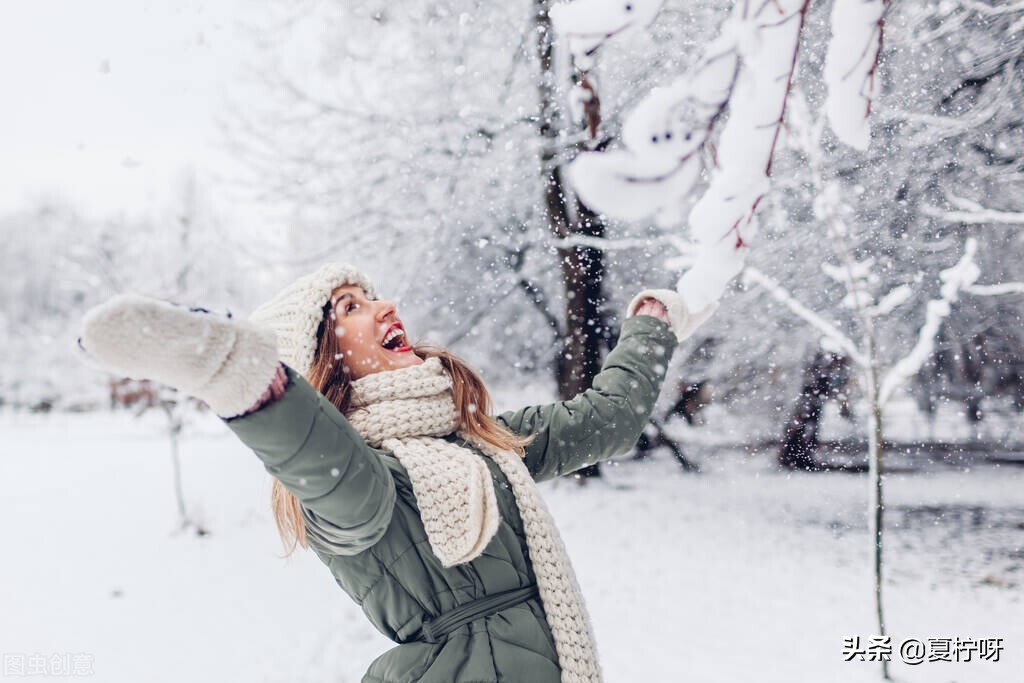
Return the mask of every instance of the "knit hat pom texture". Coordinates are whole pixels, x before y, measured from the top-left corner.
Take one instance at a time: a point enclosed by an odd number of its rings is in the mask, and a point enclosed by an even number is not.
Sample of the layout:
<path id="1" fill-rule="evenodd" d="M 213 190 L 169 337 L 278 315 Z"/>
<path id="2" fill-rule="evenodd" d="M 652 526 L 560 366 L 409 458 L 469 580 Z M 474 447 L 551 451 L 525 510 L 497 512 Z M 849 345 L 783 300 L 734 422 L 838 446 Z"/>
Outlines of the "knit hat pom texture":
<path id="1" fill-rule="evenodd" d="M 376 299 L 377 295 L 369 278 L 352 265 L 337 263 L 328 263 L 311 273 L 298 279 L 255 310 L 250 316 L 250 320 L 272 327 L 276 333 L 280 359 L 300 374 L 307 377 L 311 369 L 317 345 L 316 333 L 323 318 L 323 307 L 329 301 L 332 291 L 341 286 L 352 285 L 361 287 L 370 299 Z"/>

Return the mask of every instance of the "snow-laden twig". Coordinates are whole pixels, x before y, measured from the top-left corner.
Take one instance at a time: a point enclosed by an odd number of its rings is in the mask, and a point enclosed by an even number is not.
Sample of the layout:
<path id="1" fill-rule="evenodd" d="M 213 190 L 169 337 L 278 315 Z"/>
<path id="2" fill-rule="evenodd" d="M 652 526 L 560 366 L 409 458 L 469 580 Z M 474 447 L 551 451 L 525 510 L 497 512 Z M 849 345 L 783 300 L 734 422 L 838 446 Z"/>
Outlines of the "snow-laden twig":
<path id="1" fill-rule="evenodd" d="M 828 263 L 821 263 L 821 270 L 833 280 L 845 286 L 847 290 L 854 290 L 860 281 L 868 281 L 875 277 L 873 272 L 874 258 L 869 257 L 861 261 L 851 261 L 840 266 L 835 266 Z M 837 210 L 833 207 L 827 207 L 829 212 L 821 215 L 829 222 L 836 220 Z M 828 191 L 833 189 L 834 185 L 830 185 L 821 195 L 826 196 L 834 194 Z"/>
<path id="2" fill-rule="evenodd" d="M 972 211 L 949 211 L 929 206 L 922 206 L 921 211 L 926 215 L 949 222 L 955 222 L 969 224 L 981 224 L 994 223 L 1015 225 L 1016 224 L 1024 224 L 1024 212 L 1010 212 L 988 209 Z"/>
<path id="3" fill-rule="evenodd" d="M 872 317 L 882 317 L 889 314 L 912 297 L 914 289 L 906 284 L 902 284 L 895 287 L 885 295 L 875 304 L 866 309 L 866 314 Z"/>
<path id="4" fill-rule="evenodd" d="M 883 37 L 884 17 L 889 0 L 834 0 L 831 18 L 832 36 L 828 46 L 824 70 L 824 76 L 828 90 L 825 108 L 831 127 L 840 140 L 859 150 L 866 150 L 870 141 L 869 119 L 873 102 L 878 95 L 880 83 L 877 72 Z"/>
<path id="5" fill-rule="evenodd" d="M 986 208 L 977 202 L 964 197 L 961 197 L 950 192 L 946 191 L 944 194 L 948 202 L 957 208 L 966 211 L 984 211 Z"/>
<path id="6" fill-rule="evenodd" d="M 753 266 L 747 265 L 743 271 L 743 279 L 745 283 L 754 283 L 763 287 L 777 300 L 784 304 L 799 317 L 821 332 L 826 337 L 843 350 L 853 361 L 862 366 L 867 365 L 867 359 L 854 342 L 834 325 L 798 301 L 780 285 Z"/>
<path id="7" fill-rule="evenodd" d="M 654 215 L 657 223 L 670 222 L 659 219 L 659 215 L 665 210 L 677 209 L 700 176 L 702 165 L 696 156 L 682 162 L 672 157 L 659 159 L 639 157 L 627 150 L 579 154 L 568 168 L 569 179 L 585 204 L 597 212 L 623 220 L 632 221 Z"/>
<path id="8" fill-rule="evenodd" d="M 875 107 L 875 115 L 888 122 L 906 122 L 923 126 L 922 131 L 911 136 L 910 142 L 917 145 L 930 144 L 943 139 L 960 134 L 965 130 L 979 126 L 991 120 L 1002 108 L 1006 107 L 1007 99 L 1012 97 L 1012 91 L 1019 79 L 1016 69 L 1016 60 L 1007 60 L 997 81 L 994 82 L 994 87 L 984 89 L 968 111 L 960 115 L 946 116 L 904 111 L 883 105 Z"/>
<path id="9" fill-rule="evenodd" d="M 550 15 L 554 31 L 566 40 L 570 51 L 577 66 L 585 70 L 589 67 L 590 59 L 606 41 L 629 31 L 649 26 L 661 10 L 665 0 L 575 0 L 551 7 Z"/>
<path id="10" fill-rule="evenodd" d="M 934 351 L 935 338 L 943 321 L 948 317 L 961 292 L 972 286 L 981 273 L 973 258 L 978 244 L 974 238 L 968 238 L 965 244 L 964 253 L 956 265 L 939 273 L 942 284 L 939 298 L 927 302 L 925 321 L 919 331 L 917 340 L 910 352 L 896 363 L 885 375 L 879 391 L 879 403 L 884 406 L 899 386 L 917 373 Z"/>
<path id="11" fill-rule="evenodd" d="M 996 16 L 1009 13 L 1024 12 L 1024 2 L 1019 2 L 1012 4 L 1000 6 L 989 5 L 975 0 L 960 0 L 960 3 L 966 8 L 987 16 Z"/>
<path id="12" fill-rule="evenodd" d="M 964 291 L 971 294 L 983 296 L 993 296 L 1009 294 L 1024 294 L 1024 282 L 1010 282 L 1006 283 L 1001 283 L 990 285 L 972 285 L 964 288 Z"/>
<path id="13" fill-rule="evenodd" d="M 668 241 L 664 238 L 659 238 L 653 241 L 648 238 L 631 238 L 609 239 L 576 233 L 564 238 L 549 240 L 552 247 L 563 249 L 578 247 L 588 247 L 602 250 L 606 252 L 617 250 L 645 248 L 651 248 L 653 244 Z"/>
<path id="14" fill-rule="evenodd" d="M 676 284 L 690 308 L 698 310 L 719 299 L 730 281 L 743 268 L 748 242 L 758 230 L 754 213 L 769 185 L 768 178 L 795 66 L 808 0 L 768 0 L 757 3 L 738 0 L 716 39 L 709 44 L 695 67 L 675 82 L 654 90 L 633 109 L 623 125 L 623 150 L 580 154 L 572 163 L 567 177 L 583 201 L 596 212 L 629 221 L 653 215 L 657 224 L 664 226 L 682 222 L 681 205 L 710 161 L 714 164 L 708 188 L 689 214 L 691 237 L 697 248 L 690 270 Z M 728 106 L 729 114 L 714 151 L 707 143 Z"/>
<path id="15" fill-rule="evenodd" d="M 656 223 L 666 225 L 682 222 L 681 203 L 690 192 L 704 169 L 702 152 L 714 125 L 728 103 L 737 72 L 738 56 L 730 38 L 722 36 L 709 46 L 702 61 L 688 73 L 667 86 L 655 88 L 634 107 L 623 124 L 622 139 L 625 149 L 580 154 L 568 168 L 569 178 L 574 188 L 588 206 L 601 213 L 624 220 L 634 220 L 653 215 Z"/>
<path id="16" fill-rule="evenodd" d="M 720 137 L 717 152 L 717 164 L 707 190 L 691 211 L 689 221 L 692 239 L 700 245 L 700 253 L 693 267 L 678 280 L 677 288 L 692 310 L 699 310 L 720 298 L 729 282 L 743 267 L 749 241 L 757 232 L 756 209 L 769 184 L 768 179 L 795 67 L 800 37 L 809 0 L 777 0 L 759 5 L 759 10 L 747 13 L 746 8 L 755 6 L 744 2 L 737 3 L 730 28 L 736 50 L 742 61 L 729 102 L 729 117 Z"/>

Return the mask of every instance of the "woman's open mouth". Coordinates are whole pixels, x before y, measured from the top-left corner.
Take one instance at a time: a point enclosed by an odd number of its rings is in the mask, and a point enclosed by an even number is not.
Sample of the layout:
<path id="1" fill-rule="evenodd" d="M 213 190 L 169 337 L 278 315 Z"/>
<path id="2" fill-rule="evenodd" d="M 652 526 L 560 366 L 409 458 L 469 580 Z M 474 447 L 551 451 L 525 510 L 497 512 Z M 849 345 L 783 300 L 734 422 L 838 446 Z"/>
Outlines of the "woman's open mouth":
<path id="1" fill-rule="evenodd" d="M 396 323 L 390 327 L 381 342 L 381 346 L 386 350 L 399 353 L 411 351 L 411 346 L 408 345 L 404 330 L 400 324 Z"/>

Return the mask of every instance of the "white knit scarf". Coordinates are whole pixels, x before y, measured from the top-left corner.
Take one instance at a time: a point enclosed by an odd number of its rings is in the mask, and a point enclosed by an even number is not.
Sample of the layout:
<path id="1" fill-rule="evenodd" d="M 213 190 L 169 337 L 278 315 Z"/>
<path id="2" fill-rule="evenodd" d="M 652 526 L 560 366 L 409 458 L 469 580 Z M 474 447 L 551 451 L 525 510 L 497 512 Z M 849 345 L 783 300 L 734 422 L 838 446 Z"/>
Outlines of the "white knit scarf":
<path id="1" fill-rule="evenodd" d="M 452 380 L 436 356 L 423 363 L 403 369 L 375 373 L 354 381 L 350 422 L 370 445 L 391 451 L 407 470 L 432 550 L 445 567 L 468 562 L 479 556 L 498 529 L 499 513 L 493 483 L 485 462 L 472 450 L 440 438 L 458 430 L 458 416 L 451 393 Z M 457 435 L 495 461 L 511 485 L 523 523 L 530 558 L 561 668 L 563 683 L 598 683 L 602 680 L 592 629 L 579 586 L 559 533 L 522 458 L 510 451 L 502 451 L 459 430 Z"/>

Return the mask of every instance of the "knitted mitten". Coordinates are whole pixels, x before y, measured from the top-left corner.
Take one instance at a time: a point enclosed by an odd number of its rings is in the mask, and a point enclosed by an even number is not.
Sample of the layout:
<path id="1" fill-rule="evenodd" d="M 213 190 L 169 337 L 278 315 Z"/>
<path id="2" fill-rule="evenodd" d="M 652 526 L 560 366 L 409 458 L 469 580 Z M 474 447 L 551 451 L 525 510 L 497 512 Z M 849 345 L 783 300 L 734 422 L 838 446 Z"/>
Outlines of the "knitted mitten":
<path id="1" fill-rule="evenodd" d="M 680 342 L 691 336 L 696 329 L 714 313 L 718 306 L 716 301 L 697 313 L 690 313 L 685 303 L 677 291 L 665 289 L 648 289 L 642 291 L 633 298 L 627 308 L 627 317 L 633 316 L 642 301 L 647 298 L 652 298 L 662 303 L 667 310 L 670 321 L 670 326 Z"/>
<path id="2" fill-rule="evenodd" d="M 110 371 L 130 378 L 155 380 L 176 388 L 205 402 L 220 416 L 230 417 L 242 414 L 256 402 L 267 389 L 275 375 L 279 364 L 275 333 L 272 329 L 197 308 L 188 308 L 151 298 L 134 295 L 119 295 L 88 311 L 83 318 L 79 346 Z"/>

